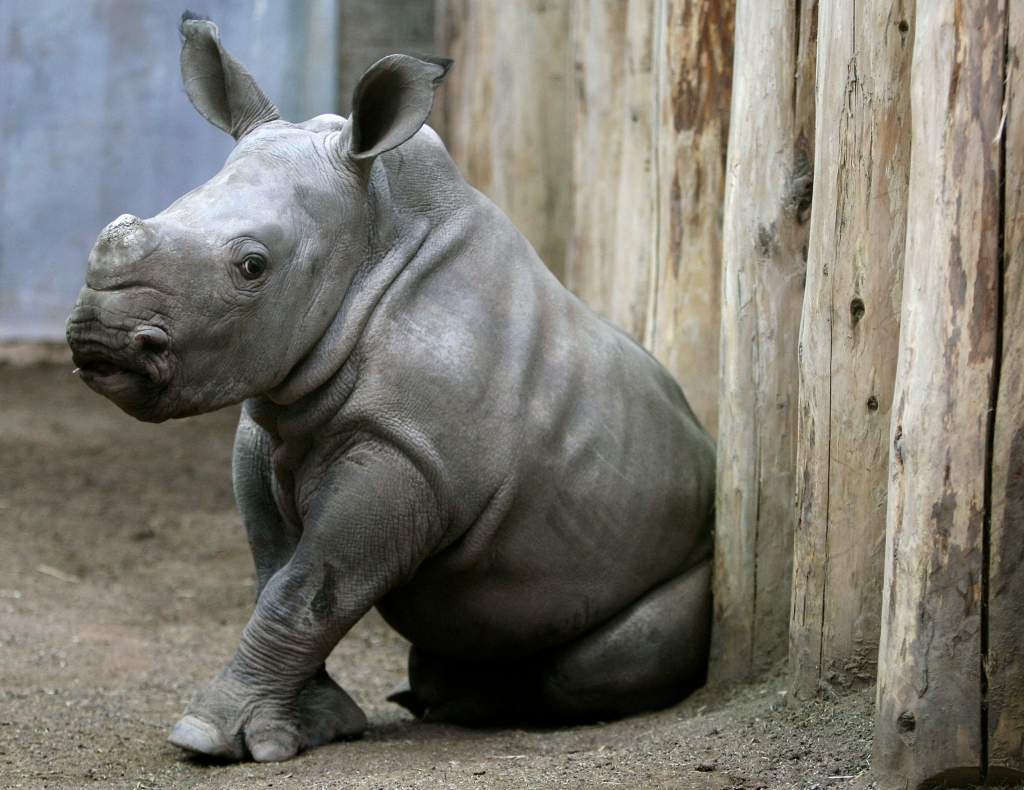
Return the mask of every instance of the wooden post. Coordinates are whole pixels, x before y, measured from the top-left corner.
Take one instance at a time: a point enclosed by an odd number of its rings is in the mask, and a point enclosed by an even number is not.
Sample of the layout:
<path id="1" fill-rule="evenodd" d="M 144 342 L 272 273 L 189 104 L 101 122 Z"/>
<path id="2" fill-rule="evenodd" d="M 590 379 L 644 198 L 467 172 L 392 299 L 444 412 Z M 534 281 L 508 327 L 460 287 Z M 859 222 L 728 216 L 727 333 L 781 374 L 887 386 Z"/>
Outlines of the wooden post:
<path id="1" fill-rule="evenodd" d="M 717 435 L 719 387 L 718 380 L 721 308 L 722 212 L 732 79 L 735 0 L 659 0 L 655 16 L 656 31 L 657 149 L 657 212 L 658 230 L 652 300 L 644 342 L 679 381 L 697 417 L 713 435 Z"/>
<path id="2" fill-rule="evenodd" d="M 874 768 L 883 786 L 916 788 L 931 782 L 977 782 L 983 778 L 985 735 L 982 686 L 985 553 L 998 342 L 1002 202 L 1000 125 L 1003 102 L 1006 5 L 1002 0 L 934 0 L 918 5 L 912 73 L 912 150 L 901 335 L 894 402 L 878 684 Z"/>
<path id="3" fill-rule="evenodd" d="M 429 54 L 436 52 L 435 0 L 303 0 L 314 9 L 333 6 L 335 19 L 332 26 L 324 30 L 326 13 L 322 11 L 317 15 L 310 14 L 307 24 L 308 39 L 314 47 L 318 38 L 331 30 L 337 30 L 336 111 L 346 117 L 351 111 L 351 98 L 357 81 L 367 68 L 381 58 L 394 53 Z M 292 2 L 285 5 L 293 8 L 300 4 Z M 254 4 L 253 15 L 259 6 Z"/>
<path id="4" fill-rule="evenodd" d="M 613 321 L 612 274 L 615 267 L 615 218 L 617 210 L 617 185 L 620 179 L 622 140 L 625 131 L 624 78 L 626 67 L 626 21 L 629 1 L 608 3 L 597 0 L 573 0 L 570 27 L 572 43 L 573 90 L 572 231 L 568 244 L 565 284 L 590 307 Z"/>
<path id="5" fill-rule="evenodd" d="M 795 0 L 775 3 L 741 0 L 737 4 L 735 61 L 724 214 L 722 290 L 721 385 L 718 443 L 718 488 L 714 593 L 715 609 L 710 675 L 713 680 L 738 680 L 764 669 L 786 655 L 791 589 L 798 376 L 797 340 L 804 286 L 813 162 L 814 85 L 817 3 Z"/>
<path id="6" fill-rule="evenodd" d="M 573 229 L 569 250 L 566 284 L 596 311 L 628 330 L 676 375 L 700 421 L 715 435 L 717 427 L 721 215 L 731 79 L 734 0 L 630 0 L 621 3 L 581 0 L 573 4 L 572 35 L 574 43 L 575 107 L 573 189 Z"/>
<path id="7" fill-rule="evenodd" d="M 600 0 L 575 0 L 571 22 L 575 78 L 573 180 L 573 230 L 569 250 L 566 285 L 590 306 L 643 342 L 648 325 L 657 239 L 657 172 L 654 103 L 654 17 L 656 0 L 627 0 L 611 3 Z"/>
<path id="8" fill-rule="evenodd" d="M 457 62 L 439 95 L 443 117 L 439 125 L 449 150 L 470 182 L 491 198 L 515 221 L 556 276 L 563 277 L 571 211 L 571 158 L 568 32 L 570 5 L 566 2 L 528 2 L 524 0 L 438 0 L 435 16 L 441 32 L 440 49 Z"/>
<path id="9" fill-rule="evenodd" d="M 1008 10 L 1007 85 L 1005 101 L 1004 196 L 1003 315 L 998 397 L 996 408 L 993 448 L 991 498 L 992 511 L 988 593 L 988 636 L 986 669 L 988 685 L 988 781 L 1024 780 L 1024 10 L 1019 3 L 1010 3 Z"/>
<path id="10" fill-rule="evenodd" d="M 880 624 L 891 408 L 898 348 L 910 152 L 910 68 L 913 49 L 913 0 L 822 0 L 819 16 L 815 183 L 806 290 L 801 331 L 800 396 L 797 466 L 797 524 L 794 539 L 794 576 L 790 639 L 791 687 L 800 696 L 812 695 L 823 680 L 845 687 L 874 680 Z"/>

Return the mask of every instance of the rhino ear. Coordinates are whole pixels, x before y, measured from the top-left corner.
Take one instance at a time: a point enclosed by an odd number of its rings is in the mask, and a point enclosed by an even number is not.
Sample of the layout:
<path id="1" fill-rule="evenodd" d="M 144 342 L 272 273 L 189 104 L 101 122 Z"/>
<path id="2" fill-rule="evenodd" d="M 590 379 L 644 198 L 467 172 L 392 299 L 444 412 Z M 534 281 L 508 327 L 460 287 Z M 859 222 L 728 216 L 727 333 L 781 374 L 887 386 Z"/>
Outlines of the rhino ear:
<path id="1" fill-rule="evenodd" d="M 180 64 L 185 90 L 195 108 L 214 125 L 228 132 L 237 140 L 260 125 L 281 118 L 277 109 L 242 64 L 220 44 L 218 29 L 212 21 L 193 18 L 187 11 L 182 20 L 180 29 L 184 38 L 180 55 Z"/>
<path id="2" fill-rule="evenodd" d="M 434 93 L 453 63 L 452 59 L 442 58 L 421 59 L 403 55 L 390 55 L 378 61 L 363 74 L 355 88 L 352 102 L 350 156 L 357 160 L 371 160 L 377 156 L 400 145 L 412 137 L 426 121 L 433 105 Z"/>

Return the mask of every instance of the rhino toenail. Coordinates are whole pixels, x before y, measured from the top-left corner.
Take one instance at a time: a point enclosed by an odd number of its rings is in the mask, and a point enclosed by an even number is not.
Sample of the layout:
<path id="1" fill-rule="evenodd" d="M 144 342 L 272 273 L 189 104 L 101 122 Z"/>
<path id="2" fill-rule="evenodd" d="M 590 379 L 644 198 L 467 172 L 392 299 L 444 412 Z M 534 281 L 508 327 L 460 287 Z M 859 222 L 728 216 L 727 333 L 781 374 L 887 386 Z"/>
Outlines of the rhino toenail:
<path id="1" fill-rule="evenodd" d="M 219 756 L 227 754 L 230 750 L 223 736 L 215 726 L 190 715 L 185 715 L 173 728 L 167 739 L 170 743 L 190 751 L 213 756 Z"/>
<path id="2" fill-rule="evenodd" d="M 267 738 L 251 745 L 250 750 L 253 759 L 257 762 L 278 762 L 288 760 L 295 756 L 298 750 L 294 739 L 286 736 Z"/>

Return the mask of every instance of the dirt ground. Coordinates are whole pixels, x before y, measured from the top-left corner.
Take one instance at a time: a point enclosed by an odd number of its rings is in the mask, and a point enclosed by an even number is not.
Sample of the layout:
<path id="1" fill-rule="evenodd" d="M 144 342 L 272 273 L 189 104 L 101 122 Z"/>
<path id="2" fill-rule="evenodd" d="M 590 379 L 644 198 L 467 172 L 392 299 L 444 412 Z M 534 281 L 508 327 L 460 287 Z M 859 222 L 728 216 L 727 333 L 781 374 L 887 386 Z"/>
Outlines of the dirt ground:
<path id="1" fill-rule="evenodd" d="M 330 672 L 366 710 L 371 726 L 363 739 L 314 749 L 285 764 L 217 764 L 189 758 L 164 740 L 189 698 L 226 663 L 252 608 L 253 568 L 230 488 L 230 454 L 237 409 L 155 426 L 136 422 L 79 383 L 68 364 L 0 365 L 0 788 L 525 788 L 622 786 L 632 788 L 868 788 L 873 691 L 870 687 L 800 704 L 787 698 L 782 670 L 754 686 L 700 691 L 673 709 L 601 725 L 552 730 L 472 729 L 420 723 L 383 697 L 404 676 L 407 644 L 372 612 L 340 643 L 327 664 Z"/>

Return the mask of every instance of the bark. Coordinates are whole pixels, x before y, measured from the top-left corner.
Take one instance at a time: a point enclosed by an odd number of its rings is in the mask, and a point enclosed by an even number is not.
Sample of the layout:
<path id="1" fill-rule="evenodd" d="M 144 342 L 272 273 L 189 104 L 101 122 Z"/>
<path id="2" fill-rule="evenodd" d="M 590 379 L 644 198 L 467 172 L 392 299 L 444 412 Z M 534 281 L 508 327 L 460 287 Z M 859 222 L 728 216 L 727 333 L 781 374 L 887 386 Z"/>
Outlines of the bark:
<path id="1" fill-rule="evenodd" d="M 573 195 L 573 231 L 569 246 L 567 285 L 596 311 L 626 329 L 675 375 L 700 420 L 714 436 L 717 429 L 722 205 L 731 80 L 734 0 L 629 0 L 613 3 L 581 0 L 573 4 L 574 73 L 575 77 Z"/>
<path id="2" fill-rule="evenodd" d="M 659 59 L 656 79 L 658 120 L 657 161 L 658 232 L 652 306 L 646 338 L 648 347 L 679 381 L 696 415 L 713 435 L 717 434 L 719 390 L 718 379 L 721 309 L 722 214 L 732 78 L 735 0 L 660 0 L 656 17 L 661 33 L 655 47 Z"/>
<path id="3" fill-rule="evenodd" d="M 644 343 L 652 294 L 657 231 L 657 190 L 654 23 L 657 0 L 622 0 L 610 3 L 599 0 L 579 0 L 573 3 L 572 30 L 575 86 L 573 176 L 573 232 L 570 240 L 566 284 L 588 305 Z"/>

